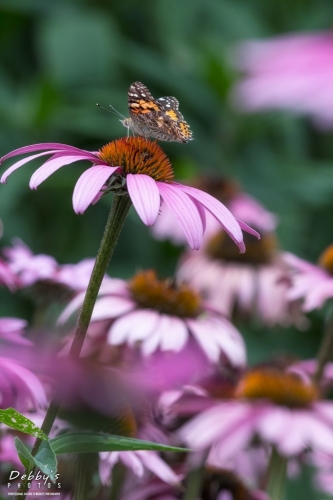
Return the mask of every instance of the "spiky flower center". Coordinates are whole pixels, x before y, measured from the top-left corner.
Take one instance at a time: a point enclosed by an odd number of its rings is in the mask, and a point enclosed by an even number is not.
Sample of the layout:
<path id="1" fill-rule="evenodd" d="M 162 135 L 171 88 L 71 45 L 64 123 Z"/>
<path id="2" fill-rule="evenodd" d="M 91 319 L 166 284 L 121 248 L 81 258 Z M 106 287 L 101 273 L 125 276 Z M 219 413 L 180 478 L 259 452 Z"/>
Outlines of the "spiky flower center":
<path id="1" fill-rule="evenodd" d="M 319 265 L 323 268 L 329 273 L 333 275 L 333 244 L 332 244 L 322 253 L 319 259 Z"/>
<path id="2" fill-rule="evenodd" d="M 236 393 L 236 397 L 254 400 L 266 399 L 272 401 L 277 404 L 291 408 L 300 408 L 307 407 L 318 398 L 318 392 L 316 387 L 310 382 L 307 383 L 300 379 L 296 374 L 281 372 L 277 370 L 264 368 L 266 369 L 257 369 L 249 372 L 243 377 L 238 386 Z"/>
<path id="3" fill-rule="evenodd" d="M 159 145 L 155 142 L 147 140 L 142 137 L 129 137 L 119 139 L 109 143 L 102 147 L 98 154 L 99 158 L 114 167 L 119 165 L 123 170 L 124 174 L 144 174 L 150 176 L 156 181 L 167 182 L 171 182 L 174 177 L 173 169 L 169 160 Z"/>
<path id="4" fill-rule="evenodd" d="M 221 231 L 214 235 L 207 243 L 205 250 L 209 257 L 216 260 L 236 262 L 245 264 L 262 265 L 269 264 L 272 260 L 277 246 L 275 234 L 271 233 L 262 235 L 260 240 L 248 233 L 244 233 L 244 241 L 246 245 L 246 252 L 242 254 L 238 252 L 236 247 L 226 233 Z"/>
<path id="5" fill-rule="evenodd" d="M 147 270 L 136 274 L 129 283 L 129 289 L 133 298 L 141 308 L 153 309 L 165 314 L 181 317 L 197 317 L 202 311 L 200 296 L 185 284 L 178 285 L 168 280 L 158 280 L 156 273 L 152 270 Z"/>

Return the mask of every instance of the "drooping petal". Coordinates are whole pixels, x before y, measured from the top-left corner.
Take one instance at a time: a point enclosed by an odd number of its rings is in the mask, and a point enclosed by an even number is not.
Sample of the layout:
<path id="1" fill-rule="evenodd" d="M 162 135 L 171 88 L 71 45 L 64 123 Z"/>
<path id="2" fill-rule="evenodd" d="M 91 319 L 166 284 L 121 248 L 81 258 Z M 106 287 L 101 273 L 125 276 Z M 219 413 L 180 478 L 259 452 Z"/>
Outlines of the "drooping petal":
<path id="1" fill-rule="evenodd" d="M 50 150 L 52 151 L 49 151 L 30 156 L 19 161 L 15 163 L 5 171 L 0 180 L 2 184 L 6 183 L 8 176 L 17 169 L 36 158 L 50 154 L 56 153 L 56 151 L 54 150 Z"/>
<path id="2" fill-rule="evenodd" d="M 240 226 L 242 230 L 246 231 L 247 233 L 251 234 L 257 238 L 258 239 L 260 239 L 260 235 L 257 231 L 252 228 L 247 224 L 241 220 L 237 218 L 236 219 L 236 220 Z"/>
<path id="3" fill-rule="evenodd" d="M 132 310 L 135 306 L 134 302 L 130 299 L 121 297 L 113 296 L 105 296 L 97 300 L 92 315 L 92 321 L 97 321 L 117 317 L 123 314 L 127 313 Z"/>
<path id="4" fill-rule="evenodd" d="M 173 183 L 180 189 L 199 202 L 217 219 L 225 230 L 237 245 L 242 253 L 245 252 L 245 246 L 243 241 L 243 237 L 240 225 L 231 213 L 224 205 L 211 195 L 195 188 L 179 184 Z"/>
<path id="5" fill-rule="evenodd" d="M 110 176 L 115 172 L 121 168 L 117 167 L 113 167 L 102 165 L 94 165 L 83 173 L 79 178 L 75 186 L 73 194 L 73 207 L 76 214 L 83 214 L 84 212 L 92 202 Z"/>
<path id="6" fill-rule="evenodd" d="M 133 203 L 134 207 L 142 221 L 149 226 L 155 223 L 160 207 L 160 196 L 158 188 L 155 181 L 147 175 L 141 174 L 128 174 L 126 178 L 128 192 Z"/>
<path id="7" fill-rule="evenodd" d="M 9 358 L 5 358 L 1 357 L 0 359 L 1 373 L 4 373 L 6 378 L 10 381 L 10 383 L 16 387 L 16 391 L 11 390 L 11 392 L 16 392 L 18 396 L 22 396 L 22 399 L 31 400 L 34 404 L 36 408 L 46 405 L 47 401 L 44 389 L 38 378 L 29 370 L 24 367 L 19 365 L 16 361 Z"/>
<path id="8" fill-rule="evenodd" d="M 219 361 L 220 354 L 221 352 L 214 335 L 210 335 L 207 331 L 207 326 L 204 322 L 192 319 L 185 319 L 191 333 L 206 355 L 211 362 L 216 363 Z"/>
<path id="9" fill-rule="evenodd" d="M 184 321 L 177 317 L 173 316 L 161 315 L 161 320 L 159 324 L 159 333 L 161 337 L 160 347 L 162 351 L 167 351 L 169 350 L 178 352 L 183 348 L 188 338 L 188 330 Z"/>
<path id="10" fill-rule="evenodd" d="M 141 340 L 151 335 L 151 334 L 157 321 L 158 314 L 153 311 L 145 310 L 138 310 L 129 313 L 115 321 L 109 330 L 108 337 L 108 342 L 113 345 L 118 345 L 127 342 L 133 343 L 137 340 Z"/>
<path id="11" fill-rule="evenodd" d="M 175 183 L 169 184 L 158 182 L 156 183 L 163 199 L 170 210 L 183 229 L 184 233 L 189 244 L 192 249 L 199 249 L 202 241 L 203 233 L 203 222 L 199 212 L 195 204 L 190 197 L 183 193 L 178 184 Z"/>
<path id="12" fill-rule="evenodd" d="M 89 153 L 88 151 L 82 150 L 78 148 L 64 144 L 58 143 L 39 143 L 33 145 L 25 146 L 12 151 L 6 155 L 3 156 L 0 160 L 0 165 L 9 158 L 19 155 L 33 152 L 37 151 L 52 150 L 57 150 L 55 151 L 61 150 L 66 151 L 69 153 Z M 52 151 L 47 151 L 49 152 L 44 154 L 52 153 Z"/>
<path id="13" fill-rule="evenodd" d="M 184 425 L 178 432 L 181 438 L 194 449 L 203 449 L 212 445 L 215 440 L 228 434 L 229 429 L 246 419 L 249 413 L 247 407 L 237 402 L 229 402 L 227 403 L 222 403 L 203 412 L 196 416 Z"/>
<path id="14" fill-rule="evenodd" d="M 180 482 L 182 476 L 177 476 L 167 463 L 158 456 L 156 452 L 148 450 L 141 450 L 134 452 L 139 456 L 146 468 L 152 472 L 163 481 L 170 484 L 176 484 Z"/>
<path id="15" fill-rule="evenodd" d="M 56 171 L 60 168 L 64 166 L 78 161 L 87 159 L 85 155 L 83 153 L 76 155 L 71 155 L 58 157 L 47 162 L 35 171 L 30 180 L 29 185 L 31 189 L 35 189 L 46 179 Z M 96 163 L 98 163 L 98 159 L 96 157 Z M 91 159 L 88 160 L 91 161 Z"/>

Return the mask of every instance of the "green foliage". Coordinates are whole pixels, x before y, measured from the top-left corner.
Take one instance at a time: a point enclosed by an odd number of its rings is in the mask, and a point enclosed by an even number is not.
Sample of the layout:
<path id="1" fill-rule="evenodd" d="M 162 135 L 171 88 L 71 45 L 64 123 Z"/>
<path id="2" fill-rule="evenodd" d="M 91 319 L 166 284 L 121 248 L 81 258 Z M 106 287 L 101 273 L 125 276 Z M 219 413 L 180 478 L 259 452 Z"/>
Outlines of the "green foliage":
<path id="1" fill-rule="evenodd" d="M 25 445 L 16 436 L 15 440 L 15 444 L 17 452 L 22 463 L 25 468 L 26 472 L 31 471 L 35 467 L 45 474 L 50 477 L 51 480 L 55 482 L 56 478 L 57 468 L 57 460 L 55 454 L 50 445 L 49 441 L 43 441 L 39 448 L 37 455 L 33 456 Z"/>
<path id="2" fill-rule="evenodd" d="M 98 433 L 82 433 L 77 432 L 60 435 L 49 442 L 53 450 L 57 455 L 65 453 L 87 453 L 113 451 L 126 451 L 151 450 L 169 452 L 187 452 L 187 449 L 159 444 L 147 441 L 137 439 Z"/>
<path id="3" fill-rule="evenodd" d="M 0 421 L 6 425 L 18 431 L 32 436 L 43 440 L 47 440 L 47 437 L 44 432 L 29 419 L 12 408 L 8 408 L 5 410 L 0 410 Z"/>

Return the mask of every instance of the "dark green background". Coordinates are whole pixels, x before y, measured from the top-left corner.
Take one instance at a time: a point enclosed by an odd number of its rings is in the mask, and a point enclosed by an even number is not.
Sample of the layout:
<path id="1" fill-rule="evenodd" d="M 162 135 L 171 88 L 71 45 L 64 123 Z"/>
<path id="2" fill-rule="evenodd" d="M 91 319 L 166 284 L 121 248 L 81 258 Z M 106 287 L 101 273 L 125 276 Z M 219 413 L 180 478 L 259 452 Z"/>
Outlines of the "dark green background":
<path id="1" fill-rule="evenodd" d="M 0 156 L 19 146 L 42 142 L 62 142 L 95 151 L 105 143 L 126 134 L 117 116 L 98 109 L 94 104 L 112 105 L 123 114 L 127 115 L 127 91 L 131 82 L 139 80 L 146 84 L 154 96 L 175 95 L 181 104 L 180 108 L 193 131 L 195 140 L 187 144 L 162 144 L 173 164 L 178 178 L 185 179 L 206 171 L 231 176 L 241 182 L 246 190 L 279 216 L 280 224 L 278 231 L 281 247 L 314 261 L 326 245 L 332 243 L 333 183 L 333 135 L 315 130 L 308 119 L 281 112 L 244 116 L 232 109 L 228 96 L 238 76 L 232 65 L 231 48 L 242 39 L 268 37 L 292 31 L 329 29 L 333 20 L 333 4 L 331 0 L 266 1 L 208 0 L 125 0 L 117 2 L 93 1 L 1 0 L 0 5 Z M 71 203 L 73 186 L 86 164 L 73 164 L 60 170 L 33 192 L 28 187 L 29 177 L 41 161 L 24 167 L 10 178 L 7 186 L 0 186 L 0 215 L 4 224 L 3 245 L 9 244 L 13 237 L 20 237 L 37 253 L 50 253 L 61 263 L 76 262 L 81 259 L 94 256 L 99 243 L 111 200 L 108 196 L 81 216 L 74 215 Z M 156 242 L 133 211 L 126 224 L 109 271 L 114 276 L 128 277 L 139 268 L 156 267 L 162 275 L 173 274 L 178 253 L 170 244 Z M 314 326 L 307 332 L 285 331 L 268 331 L 243 325 L 242 330 L 246 337 L 250 360 L 255 361 L 276 353 L 290 351 L 303 358 L 315 355 L 322 328 L 319 315 L 312 317 Z M 20 295 L 15 302 L 7 291 L 1 290 L 1 314 L 31 317 L 31 306 Z M 298 491 L 290 494 L 289 498 L 314 499 L 305 481 L 298 481 Z"/>

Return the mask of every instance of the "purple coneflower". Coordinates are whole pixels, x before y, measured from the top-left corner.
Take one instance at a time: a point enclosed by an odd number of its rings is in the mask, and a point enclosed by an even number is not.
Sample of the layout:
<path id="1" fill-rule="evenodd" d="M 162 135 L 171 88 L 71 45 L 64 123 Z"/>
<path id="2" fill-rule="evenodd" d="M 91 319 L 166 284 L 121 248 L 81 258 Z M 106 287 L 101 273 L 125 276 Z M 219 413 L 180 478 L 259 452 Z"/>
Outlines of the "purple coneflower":
<path id="1" fill-rule="evenodd" d="M 161 199 L 168 207 L 181 227 L 191 248 L 199 249 L 205 228 L 205 215 L 206 211 L 214 216 L 237 245 L 241 252 L 245 251 L 242 229 L 258 236 L 258 234 L 241 221 L 237 221 L 228 209 L 211 196 L 197 189 L 174 182 L 174 175 L 172 167 L 167 157 L 158 144 L 139 137 L 131 137 L 116 140 L 104 146 L 97 152 L 90 152 L 66 145 L 55 143 L 43 143 L 20 148 L 4 156 L 1 162 L 14 156 L 41 151 L 15 163 L 0 177 L 3 184 L 11 173 L 33 159 L 47 155 L 52 155 L 32 176 L 30 182 L 31 189 L 35 189 L 54 172 L 64 166 L 82 160 L 90 161 L 93 165 L 82 174 L 76 184 L 73 195 L 73 203 L 74 211 L 81 214 L 92 204 L 96 203 L 102 196 L 110 192 L 121 194 L 128 193 L 139 216 L 146 226 L 154 224 L 160 209 Z"/>
<path id="2" fill-rule="evenodd" d="M 186 285 L 173 283 L 168 280 L 159 280 L 153 270 L 139 272 L 128 282 L 113 279 L 109 289 L 105 286 L 96 302 L 91 321 L 92 328 L 95 322 L 109 320 L 107 334 L 107 342 L 113 345 L 128 344 L 132 346 L 139 344 L 143 355 L 149 355 L 158 350 L 165 351 L 181 351 L 192 337 L 211 362 L 217 363 L 221 356 L 225 358 L 234 366 L 244 366 L 246 359 L 245 346 L 241 335 L 231 323 L 222 315 L 206 308 L 199 294 Z M 70 314 L 81 305 L 83 298 L 82 293 L 72 301 L 61 316 L 60 321 L 66 320 Z"/>
<path id="3" fill-rule="evenodd" d="M 206 298 L 207 303 L 223 313 L 229 316 L 235 311 L 246 317 L 258 318 L 263 323 L 271 326 L 276 324 L 287 325 L 295 323 L 301 328 L 305 326 L 305 320 L 300 312 L 299 304 L 295 301 L 291 302 L 287 295 L 289 285 L 287 277 L 288 269 L 282 258 L 283 253 L 278 250 L 275 233 L 263 233 L 260 241 L 249 235 L 245 237 L 247 252 L 243 255 L 236 253 L 228 242 L 223 232 L 219 231 L 209 238 L 205 238 L 204 244 L 198 252 L 189 252 L 182 258 L 177 273 L 179 279 L 190 284 Z"/>
<path id="4" fill-rule="evenodd" d="M 333 127 L 333 97 L 331 83 L 333 76 L 333 35 L 330 31 L 320 33 L 305 33 L 285 35 L 267 40 L 255 41 L 249 41 L 241 44 L 235 58 L 239 67 L 246 72 L 246 76 L 236 87 L 234 91 L 234 101 L 238 107 L 247 111 L 253 111 L 277 108 L 291 109 L 297 113 L 306 113 L 312 116 L 318 125 Z"/>
<path id="5" fill-rule="evenodd" d="M 291 300 L 303 299 L 303 307 L 304 311 L 309 311 L 321 308 L 328 299 L 333 297 L 333 245 L 330 245 L 322 254 L 319 260 L 319 265 L 312 264 L 290 253 L 285 253 L 284 260 L 290 267 L 292 272 L 291 279 L 291 285 L 288 292 L 288 298 Z"/>
<path id="6" fill-rule="evenodd" d="M 224 464 L 235 457 L 239 451 L 250 447 L 254 438 L 258 439 L 264 444 L 273 446 L 282 455 L 288 457 L 297 456 L 308 448 L 319 451 L 330 452 L 333 446 L 333 405 L 331 401 L 320 400 L 318 390 L 310 381 L 299 377 L 294 374 L 266 368 L 257 368 L 244 375 L 237 388 L 234 399 L 219 402 L 190 421 L 179 431 L 181 436 L 193 449 L 209 449 L 208 462 Z"/>

